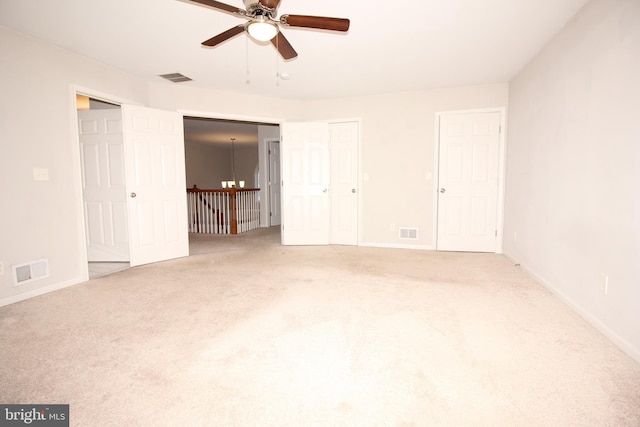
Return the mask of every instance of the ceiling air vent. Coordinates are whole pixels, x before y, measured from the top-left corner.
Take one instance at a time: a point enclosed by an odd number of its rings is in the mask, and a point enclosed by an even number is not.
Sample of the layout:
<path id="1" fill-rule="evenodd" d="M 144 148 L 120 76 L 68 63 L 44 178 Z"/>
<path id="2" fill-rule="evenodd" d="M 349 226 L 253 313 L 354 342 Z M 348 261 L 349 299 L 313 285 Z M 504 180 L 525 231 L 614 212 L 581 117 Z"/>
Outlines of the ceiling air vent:
<path id="1" fill-rule="evenodd" d="M 192 80 L 192 79 L 183 75 L 179 73 L 169 73 L 171 74 L 166 74 L 160 75 L 158 76 L 168 80 L 175 83 L 190 81 Z"/>

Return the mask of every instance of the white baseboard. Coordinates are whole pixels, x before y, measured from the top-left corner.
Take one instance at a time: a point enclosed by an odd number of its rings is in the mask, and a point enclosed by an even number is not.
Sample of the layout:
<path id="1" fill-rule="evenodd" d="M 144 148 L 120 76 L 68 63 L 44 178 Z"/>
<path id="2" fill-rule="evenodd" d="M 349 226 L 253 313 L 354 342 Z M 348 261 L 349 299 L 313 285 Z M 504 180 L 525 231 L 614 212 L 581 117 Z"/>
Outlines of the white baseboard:
<path id="1" fill-rule="evenodd" d="M 78 279 L 71 280 L 57 283 L 40 288 L 34 289 L 30 291 L 22 293 L 8 297 L 0 299 L 0 307 L 12 304 L 58 290 L 78 284 L 83 282 L 86 280 Z"/>
<path id="2" fill-rule="evenodd" d="M 640 349 L 636 347 L 620 336 L 614 331 L 604 324 L 603 322 L 563 293 L 550 283 L 525 266 L 520 263 L 517 259 L 512 256 L 507 254 L 503 254 L 529 274 L 538 282 L 557 297 L 590 324 L 615 344 L 623 351 L 640 364 Z"/>

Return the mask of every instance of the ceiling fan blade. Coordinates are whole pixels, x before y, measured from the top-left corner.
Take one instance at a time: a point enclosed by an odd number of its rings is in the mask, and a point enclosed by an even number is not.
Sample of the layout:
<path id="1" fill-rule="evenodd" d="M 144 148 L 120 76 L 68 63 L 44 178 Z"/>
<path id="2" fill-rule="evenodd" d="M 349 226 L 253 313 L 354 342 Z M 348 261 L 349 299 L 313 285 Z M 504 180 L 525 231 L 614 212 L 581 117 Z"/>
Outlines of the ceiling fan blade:
<path id="1" fill-rule="evenodd" d="M 217 45 L 244 32 L 245 28 L 245 24 L 241 24 L 236 26 L 207 40 L 201 43 L 205 46 L 212 47 Z"/>
<path id="2" fill-rule="evenodd" d="M 281 32 L 277 32 L 279 33 L 271 40 L 272 45 L 276 47 L 281 56 L 286 60 L 291 59 L 297 57 L 297 52 L 293 48 L 289 42 Z"/>
<path id="3" fill-rule="evenodd" d="M 259 3 L 263 6 L 270 9 L 274 10 L 278 7 L 281 0 L 259 0 Z"/>
<path id="4" fill-rule="evenodd" d="M 243 9 L 213 0 L 190 0 L 191 2 L 198 3 L 203 5 L 208 6 L 227 12 L 240 15 L 242 16 L 246 16 L 246 11 Z"/>
<path id="5" fill-rule="evenodd" d="M 350 19 L 324 17 L 301 15 L 282 15 L 280 18 L 280 23 L 292 27 L 299 27 L 320 29 L 345 32 L 349 30 L 350 23 Z"/>

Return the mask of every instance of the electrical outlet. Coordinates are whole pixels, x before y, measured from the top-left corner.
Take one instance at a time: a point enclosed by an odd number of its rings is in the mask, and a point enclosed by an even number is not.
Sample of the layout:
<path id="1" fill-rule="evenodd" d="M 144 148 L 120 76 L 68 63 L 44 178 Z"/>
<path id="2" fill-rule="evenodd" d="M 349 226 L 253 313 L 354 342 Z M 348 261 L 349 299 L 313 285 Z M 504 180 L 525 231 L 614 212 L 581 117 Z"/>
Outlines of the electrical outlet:
<path id="1" fill-rule="evenodd" d="M 2 261 L 0 261 L 0 275 L 3 275 L 4 273 L 4 262 Z"/>
<path id="2" fill-rule="evenodd" d="M 608 275 L 604 274 L 601 274 L 600 277 L 600 289 L 603 294 L 607 295 L 608 293 Z"/>
<path id="3" fill-rule="evenodd" d="M 394 231 L 396 230 L 396 226 L 395 223 L 391 223 L 390 226 L 390 231 Z"/>
<path id="4" fill-rule="evenodd" d="M 518 240 L 518 236 L 517 232 L 514 232 L 514 242 L 517 242 Z"/>

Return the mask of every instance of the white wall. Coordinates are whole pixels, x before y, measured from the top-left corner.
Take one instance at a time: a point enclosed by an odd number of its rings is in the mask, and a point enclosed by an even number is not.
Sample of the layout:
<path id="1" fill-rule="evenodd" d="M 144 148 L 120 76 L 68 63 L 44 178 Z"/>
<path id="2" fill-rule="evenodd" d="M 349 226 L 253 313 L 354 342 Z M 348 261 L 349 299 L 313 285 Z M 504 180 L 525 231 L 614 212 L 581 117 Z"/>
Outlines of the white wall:
<path id="1" fill-rule="evenodd" d="M 0 210 L 0 260 L 5 265 L 5 274 L 0 276 L 0 304 L 13 302 L 18 294 L 28 295 L 78 282 L 86 275 L 86 265 L 81 260 L 86 257 L 82 224 L 79 157 L 75 116 L 75 95 L 73 84 L 134 102 L 146 103 L 147 86 L 140 80 L 21 35 L 0 26 L 0 58 L 2 73 L 0 85 L 0 196 L 3 204 Z M 49 258 L 50 277 L 14 287 L 11 272 L 11 265 L 29 262 L 42 258 Z M 49 169 L 50 181 L 34 182 L 33 167 Z"/>
<path id="2" fill-rule="evenodd" d="M 511 83 L 504 250 L 632 355 L 640 361 L 640 27 L 640 3 L 636 0 L 594 0 L 585 7 Z M 608 294 L 604 294 L 600 287 L 602 274 L 608 275 Z"/>
<path id="3" fill-rule="evenodd" d="M 160 81 L 149 85 L 149 107 L 182 112 L 195 117 L 204 117 L 235 120 L 239 120 L 277 124 L 293 115 L 300 107 L 300 102 L 284 99 L 268 98 L 230 92 L 203 89 L 167 82 Z"/>
<path id="4" fill-rule="evenodd" d="M 232 149 L 228 148 L 217 147 L 210 144 L 189 141 L 185 141 L 185 153 L 187 188 L 191 188 L 195 184 L 201 189 L 221 189 L 221 180 L 232 180 Z M 235 148 L 235 159 L 236 181 L 245 180 L 245 188 L 256 188 L 255 172 L 258 165 L 258 143 L 252 146 Z"/>
<path id="5" fill-rule="evenodd" d="M 430 90 L 334 100 L 307 102 L 301 110 L 306 120 L 357 118 L 361 119 L 361 174 L 362 178 L 361 199 L 361 241 L 362 245 L 433 248 L 435 244 L 433 232 L 435 217 L 434 189 L 436 184 L 435 155 L 437 146 L 435 120 L 436 113 L 440 111 L 461 110 L 494 107 L 506 107 L 508 100 L 508 84 Z M 414 241 L 398 238 L 398 227 L 417 227 L 419 231 L 418 239 Z"/>
<path id="6" fill-rule="evenodd" d="M 259 163 L 258 154 L 258 144 L 250 147 L 236 147 L 235 152 L 235 158 L 236 180 L 237 184 L 241 180 L 245 180 L 245 188 L 257 188 L 255 175 L 256 169 Z"/>

